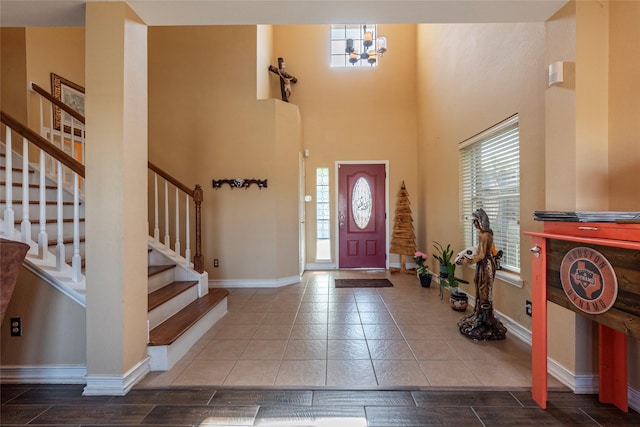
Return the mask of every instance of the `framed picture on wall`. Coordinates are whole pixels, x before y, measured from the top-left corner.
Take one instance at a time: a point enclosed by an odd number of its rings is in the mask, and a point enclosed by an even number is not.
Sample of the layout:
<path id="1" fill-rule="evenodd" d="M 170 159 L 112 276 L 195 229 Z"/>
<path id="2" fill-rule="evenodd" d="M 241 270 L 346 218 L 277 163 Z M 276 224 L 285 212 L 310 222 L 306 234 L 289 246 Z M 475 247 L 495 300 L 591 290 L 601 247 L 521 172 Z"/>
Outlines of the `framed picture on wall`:
<path id="1" fill-rule="evenodd" d="M 51 73 L 51 82 L 52 94 L 55 99 L 59 100 L 83 116 L 85 115 L 85 91 L 83 87 L 64 78 L 54 73 Z M 61 123 L 64 127 L 63 133 L 71 133 L 72 118 L 70 114 L 61 110 L 59 107 L 53 106 L 53 129 L 61 131 Z M 81 130 L 77 128 L 78 124 L 76 120 L 74 132 L 76 136 L 81 136 Z"/>

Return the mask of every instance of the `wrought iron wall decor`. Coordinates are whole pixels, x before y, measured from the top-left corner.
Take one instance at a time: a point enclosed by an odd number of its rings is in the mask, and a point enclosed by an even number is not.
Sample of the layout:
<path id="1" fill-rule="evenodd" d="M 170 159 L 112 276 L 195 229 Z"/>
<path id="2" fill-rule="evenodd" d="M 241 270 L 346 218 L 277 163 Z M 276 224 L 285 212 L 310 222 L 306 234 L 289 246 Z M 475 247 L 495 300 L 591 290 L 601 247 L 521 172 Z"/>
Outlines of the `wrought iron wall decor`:
<path id="1" fill-rule="evenodd" d="M 262 180 L 254 179 L 246 179 L 236 178 L 234 179 L 230 179 L 212 180 L 213 188 L 218 189 L 224 184 L 228 184 L 231 188 L 243 188 L 248 189 L 252 184 L 256 184 L 260 190 L 267 187 L 267 179 Z"/>

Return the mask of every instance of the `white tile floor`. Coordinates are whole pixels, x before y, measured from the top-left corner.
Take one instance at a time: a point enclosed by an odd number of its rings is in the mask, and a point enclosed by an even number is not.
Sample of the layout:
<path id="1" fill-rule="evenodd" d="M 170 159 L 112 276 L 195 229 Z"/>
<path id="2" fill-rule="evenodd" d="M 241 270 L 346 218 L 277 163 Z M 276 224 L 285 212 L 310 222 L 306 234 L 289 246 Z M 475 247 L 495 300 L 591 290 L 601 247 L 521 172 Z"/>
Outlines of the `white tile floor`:
<path id="1" fill-rule="evenodd" d="M 414 275 L 381 271 L 331 271 L 327 272 L 307 272 L 300 283 L 276 289 L 231 289 L 228 301 L 228 313 L 170 371 L 150 373 L 139 386 L 199 385 L 228 386 L 362 387 L 367 388 L 414 386 L 466 387 L 531 387 L 530 347 L 507 333 L 507 340 L 495 342 L 475 342 L 461 335 L 455 324 L 464 314 L 453 311 L 446 300 L 440 300 L 438 287 L 422 288 Z M 334 288 L 334 278 L 389 278 L 395 286 L 390 288 Z M 555 380 L 550 378 L 549 387 L 561 385 Z"/>

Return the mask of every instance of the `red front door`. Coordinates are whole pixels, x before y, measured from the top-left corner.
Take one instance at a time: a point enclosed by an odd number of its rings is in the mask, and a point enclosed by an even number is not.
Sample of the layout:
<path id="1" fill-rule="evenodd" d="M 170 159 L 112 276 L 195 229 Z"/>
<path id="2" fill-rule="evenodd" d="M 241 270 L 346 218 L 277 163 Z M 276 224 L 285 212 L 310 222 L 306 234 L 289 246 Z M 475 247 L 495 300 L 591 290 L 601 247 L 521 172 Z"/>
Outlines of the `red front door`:
<path id="1" fill-rule="evenodd" d="M 338 164 L 338 206 L 339 240 L 339 268 L 386 268 L 386 233 L 385 190 L 385 164 Z"/>

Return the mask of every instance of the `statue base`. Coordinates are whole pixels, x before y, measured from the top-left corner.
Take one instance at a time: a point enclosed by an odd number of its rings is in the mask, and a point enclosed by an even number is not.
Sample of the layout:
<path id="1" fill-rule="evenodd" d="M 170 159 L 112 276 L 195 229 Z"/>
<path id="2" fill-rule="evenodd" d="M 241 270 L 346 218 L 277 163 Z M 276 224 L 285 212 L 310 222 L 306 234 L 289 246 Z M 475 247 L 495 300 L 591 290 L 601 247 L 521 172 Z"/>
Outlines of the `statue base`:
<path id="1" fill-rule="evenodd" d="M 474 310 L 472 314 L 463 318 L 458 322 L 458 326 L 461 333 L 472 339 L 485 341 L 502 340 L 506 339 L 506 334 L 507 330 L 500 320 L 496 319 L 493 313 L 492 303 L 483 303 Z"/>

